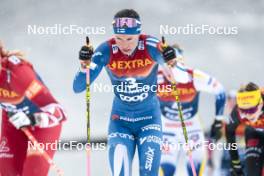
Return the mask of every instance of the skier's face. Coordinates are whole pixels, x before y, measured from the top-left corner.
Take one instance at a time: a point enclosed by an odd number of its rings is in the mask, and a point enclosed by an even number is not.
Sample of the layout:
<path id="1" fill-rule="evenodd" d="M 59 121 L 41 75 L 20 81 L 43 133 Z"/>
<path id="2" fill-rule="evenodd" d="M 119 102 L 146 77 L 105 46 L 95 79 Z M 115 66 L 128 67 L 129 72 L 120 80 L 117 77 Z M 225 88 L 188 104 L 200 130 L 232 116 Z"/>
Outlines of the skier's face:
<path id="1" fill-rule="evenodd" d="M 254 122 L 258 120 L 259 116 L 263 113 L 262 110 L 263 106 L 263 102 L 260 103 L 260 104 L 255 107 L 250 108 L 246 110 L 241 110 L 240 108 L 240 114 L 242 118 L 245 118 L 249 120 L 250 121 Z"/>
<path id="2" fill-rule="evenodd" d="M 137 46 L 138 45 L 139 35 L 129 35 L 119 34 L 115 34 L 115 40 L 117 45 L 121 52 L 127 55 L 131 55 Z"/>

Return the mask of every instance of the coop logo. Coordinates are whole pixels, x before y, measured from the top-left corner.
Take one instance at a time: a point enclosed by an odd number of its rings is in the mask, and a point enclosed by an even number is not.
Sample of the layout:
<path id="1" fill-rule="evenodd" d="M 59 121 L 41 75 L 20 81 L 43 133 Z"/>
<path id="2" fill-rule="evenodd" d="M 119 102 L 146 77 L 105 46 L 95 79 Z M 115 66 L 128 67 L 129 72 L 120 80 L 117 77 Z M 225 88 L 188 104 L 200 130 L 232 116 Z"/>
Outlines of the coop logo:
<path id="1" fill-rule="evenodd" d="M 142 93 L 138 95 L 132 96 L 128 96 L 121 94 L 120 93 L 120 98 L 122 101 L 131 102 L 136 102 L 141 101 L 141 102 L 147 98 L 148 97 L 148 93 L 144 92 L 146 93 Z"/>
<path id="2" fill-rule="evenodd" d="M 150 147 L 148 147 L 148 151 L 146 152 L 145 153 L 146 158 L 145 169 L 150 171 L 151 170 L 154 157 L 154 151 L 156 150 Z"/>
<path id="3" fill-rule="evenodd" d="M 147 58 L 143 59 L 127 60 L 128 61 L 120 60 L 114 61 L 110 64 L 109 65 L 110 69 L 114 70 L 118 69 L 119 70 L 128 70 L 132 69 L 143 68 L 149 65 L 152 65 L 153 63 L 153 61 L 151 59 Z"/>

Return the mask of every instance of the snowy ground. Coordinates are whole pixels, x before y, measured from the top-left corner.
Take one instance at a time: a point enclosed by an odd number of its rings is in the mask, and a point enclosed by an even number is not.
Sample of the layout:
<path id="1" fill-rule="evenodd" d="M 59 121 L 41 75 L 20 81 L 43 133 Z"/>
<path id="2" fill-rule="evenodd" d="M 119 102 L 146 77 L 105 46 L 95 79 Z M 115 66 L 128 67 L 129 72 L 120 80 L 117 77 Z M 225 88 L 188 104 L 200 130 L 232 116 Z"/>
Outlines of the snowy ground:
<path id="1" fill-rule="evenodd" d="M 78 175 L 78 176 L 87 174 L 86 173 L 85 163 L 86 159 L 86 155 L 85 151 L 79 151 L 81 152 L 74 151 L 72 152 L 58 152 L 56 156 L 55 161 L 64 171 L 66 176 Z M 91 167 L 92 169 L 92 173 L 91 171 L 92 176 L 111 176 L 111 174 L 108 166 L 107 152 L 105 151 L 94 151 L 92 155 L 91 161 L 92 163 Z M 183 163 L 183 158 L 178 167 L 180 168 L 178 171 L 177 176 L 185 176 L 186 174 Z M 133 164 L 133 176 L 139 176 L 138 171 L 138 158 L 136 157 Z M 56 173 L 55 173 L 51 170 L 49 174 L 51 176 L 56 176 Z"/>

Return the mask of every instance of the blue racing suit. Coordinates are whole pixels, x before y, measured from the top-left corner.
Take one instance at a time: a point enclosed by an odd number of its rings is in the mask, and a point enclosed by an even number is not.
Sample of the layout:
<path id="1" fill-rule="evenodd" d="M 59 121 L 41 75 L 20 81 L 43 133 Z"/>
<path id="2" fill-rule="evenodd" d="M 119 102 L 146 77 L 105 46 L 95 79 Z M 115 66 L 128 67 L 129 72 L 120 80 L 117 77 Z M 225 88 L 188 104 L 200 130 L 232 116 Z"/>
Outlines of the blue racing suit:
<path id="1" fill-rule="evenodd" d="M 157 176 L 160 162 L 161 154 L 160 148 L 162 139 L 161 114 L 159 102 L 156 95 L 155 88 L 157 85 L 157 78 L 158 64 L 164 64 L 162 55 L 160 51 L 160 41 L 150 36 L 140 35 L 138 45 L 132 55 L 128 56 L 122 53 L 117 46 L 113 38 L 103 43 L 96 49 L 91 61 L 90 78 L 92 83 L 99 74 L 104 66 L 111 80 L 115 95 L 113 102 L 108 134 L 109 157 L 112 174 L 114 176 L 132 176 L 132 162 L 134 155 L 136 146 L 138 147 L 140 175 L 143 176 L 148 175 Z M 73 88 L 76 93 L 84 91 L 86 87 L 86 73 L 80 69 L 74 80 Z"/>

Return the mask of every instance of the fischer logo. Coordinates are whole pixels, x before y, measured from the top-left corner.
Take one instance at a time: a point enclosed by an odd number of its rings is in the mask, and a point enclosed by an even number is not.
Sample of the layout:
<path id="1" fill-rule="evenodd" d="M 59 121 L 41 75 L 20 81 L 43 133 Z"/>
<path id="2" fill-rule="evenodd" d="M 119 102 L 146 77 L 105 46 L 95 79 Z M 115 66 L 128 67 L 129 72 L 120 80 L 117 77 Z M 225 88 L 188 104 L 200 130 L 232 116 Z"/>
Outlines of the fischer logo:
<path id="1" fill-rule="evenodd" d="M 148 147 L 148 151 L 146 153 L 145 151 L 146 158 L 145 169 L 149 170 L 150 171 L 151 170 L 154 157 L 154 151 L 156 150 L 150 147 Z"/>
<path id="2" fill-rule="evenodd" d="M 159 139 L 159 137 L 150 135 L 151 136 L 145 136 L 147 137 L 140 138 L 140 145 L 141 145 L 145 142 L 151 142 L 156 143 L 160 145 L 162 141 L 160 137 Z"/>

